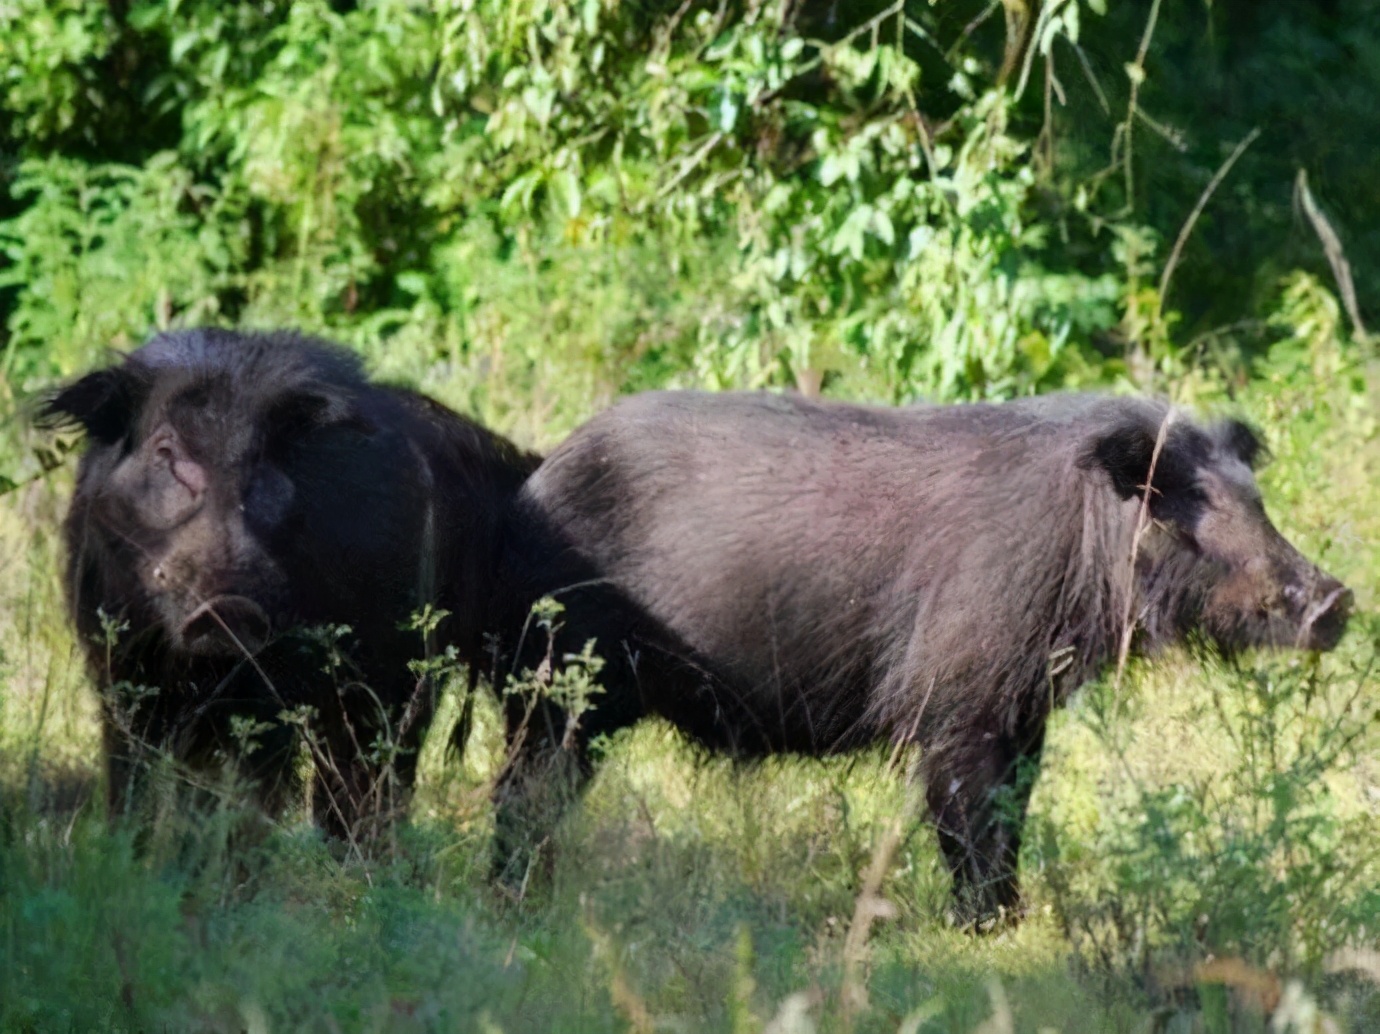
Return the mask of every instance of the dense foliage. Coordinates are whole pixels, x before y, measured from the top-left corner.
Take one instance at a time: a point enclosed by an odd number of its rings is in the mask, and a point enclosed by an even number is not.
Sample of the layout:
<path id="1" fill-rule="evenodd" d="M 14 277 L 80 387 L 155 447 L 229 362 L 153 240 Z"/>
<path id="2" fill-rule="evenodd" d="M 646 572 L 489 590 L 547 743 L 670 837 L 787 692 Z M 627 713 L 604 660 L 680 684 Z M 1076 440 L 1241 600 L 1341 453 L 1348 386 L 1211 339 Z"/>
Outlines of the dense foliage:
<path id="1" fill-rule="evenodd" d="M 0 586 L 0 1027 L 20 1029 L 563 1029 L 906 1030 L 1258 1030 L 1372 1029 L 1380 1020 L 1380 838 L 1376 735 L 1380 513 L 1373 323 L 1380 323 L 1380 191 L 1375 184 L 1380 6 L 1362 0 L 580 0 L 0 0 L 0 555 L 22 573 Z M 495 716 L 480 709 L 490 755 L 460 772 L 429 745 L 417 822 L 376 859 L 343 864 L 305 828 L 287 827 L 241 851 L 233 807 L 140 853 L 93 814 L 94 721 L 57 592 L 55 522 L 66 490 L 66 442 L 30 430 L 27 408 L 47 387 L 166 326 L 299 326 L 352 344 L 380 376 L 409 381 L 524 441 L 543 447 L 621 392 L 671 385 L 766 386 L 877 400 L 996 398 L 1067 387 L 1154 390 L 1213 408 L 1228 401 L 1264 425 L 1278 462 L 1262 475 L 1267 499 L 1292 538 L 1355 587 L 1362 613 L 1338 656 L 1206 663 L 1181 655 L 1086 692 L 1054 734 L 1023 862 L 1035 909 L 1021 933 L 982 945 L 942 928 L 943 868 L 925 835 L 887 841 L 903 803 L 881 757 L 836 767 L 783 761 L 746 772 L 692 757 L 655 726 L 616 744 L 544 903 L 495 904 L 483 875 Z"/>
<path id="2" fill-rule="evenodd" d="M 1301 2 L 1263 20 L 1248 0 L 1203 5 L 1065 0 L 997 5 L 759 0 L 721 4 L 584 0 L 222 4 L 206 0 L 12 0 L 0 9 L 3 294 L 4 372 L 21 394 L 161 325 L 216 321 L 309 325 L 376 350 L 395 337 L 428 343 L 438 364 L 501 347 L 506 364 L 562 363 L 606 390 L 688 379 L 720 385 L 849 379 L 856 392 L 889 397 L 1003 395 L 1063 384 L 1135 379 L 1260 350 L 1280 277 L 1296 268 L 1332 280 L 1317 237 L 1288 207 L 1299 168 L 1341 205 L 1343 241 L 1357 259 L 1375 255 L 1369 146 L 1358 132 L 1376 84 L 1377 17 L 1364 2 Z M 1173 241 L 1228 150 L 1254 129 L 1262 133 L 1192 227 L 1174 279 L 1158 277 Z M 1375 262 L 1357 262 L 1362 302 L 1372 293 Z"/>

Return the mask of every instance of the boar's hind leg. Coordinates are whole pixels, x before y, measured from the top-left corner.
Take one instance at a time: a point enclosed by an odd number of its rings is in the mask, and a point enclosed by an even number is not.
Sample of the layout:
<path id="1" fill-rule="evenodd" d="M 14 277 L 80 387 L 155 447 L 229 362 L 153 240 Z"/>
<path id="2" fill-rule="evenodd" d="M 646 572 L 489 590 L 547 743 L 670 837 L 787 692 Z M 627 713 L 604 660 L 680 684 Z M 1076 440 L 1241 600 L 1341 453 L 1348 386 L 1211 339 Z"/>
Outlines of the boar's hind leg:
<path id="1" fill-rule="evenodd" d="M 972 728 L 949 733 L 946 739 L 929 747 L 923 762 L 928 808 L 953 879 L 954 906 L 953 918 L 962 927 L 983 928 L 995 920 L 1016 918 L 1020 897 L 1017 870 L 1021 831 L 1043 743 L 1044 723 L 1040 722 L 1014 735 Z"/>
<path id="2" fill-rule="evenodd" d="M 583 792 L 599 759 L 598 745 L 590 742 L 635 724 L 644 713 L 639 694 L 631 688 L 637 680 L 626 653 L 616 653 L 602 680 L 607 691 L 596 697 L 594 706 L 572 722 L 564 711 L 549 700 L 509 694 L 504 700 L 507 759 L 494 787 L 495 833 L 491 878 L 519 899 L 533 879 L 549 877 L 555 859 L 549 843 L 558 823 Z"/>

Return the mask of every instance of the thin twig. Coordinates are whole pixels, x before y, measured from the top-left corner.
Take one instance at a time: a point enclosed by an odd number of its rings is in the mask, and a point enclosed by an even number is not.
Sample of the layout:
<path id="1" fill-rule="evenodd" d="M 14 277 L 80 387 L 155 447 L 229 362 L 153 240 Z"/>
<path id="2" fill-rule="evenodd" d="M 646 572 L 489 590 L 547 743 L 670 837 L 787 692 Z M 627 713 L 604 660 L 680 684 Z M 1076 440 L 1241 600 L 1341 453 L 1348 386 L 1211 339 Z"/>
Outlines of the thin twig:
<path id="1" fill-rule="evenodd" d="M 1208 183 L 1182 226 L 1165 266 L 1160 280 L 1157 305 L 1162 314 L 1164 302 L 1173 273 L 1178 263 L 1187 240 L 1211 197 L 1243 153 L 1258 137 L 1261 131 L 1257 126 L 1239 142 Z"/>
<path id="2" fill-rule="evenodd" d="M 1082 47 L 1076 43 L 1069 42 L 1078 58 L 1091 87 L 1104 113 L 1110 116 L 1110 106 L 1104 91 Z"/>
<path id="3" fill-rule="evenodd" d="M 903 828 L 910 823 L 916 809 L 913 794 L 904 811 L 894 819 L 875 848 L 858 897 L 843 948 L 844 973 L 842 986 L 843 1028 L 851 1031 L 854 1015 L 868 1004 L 867 990 L 860 977 L 860 971 L 865 960 L 868 939 L 873 922 L 879 918 L 890 918 L 896 914 L 895 906 L 880 895 L 880 888 L 902 839 Z"/>
<path id="4" fill-rule="evenodd" d="M 1019 79 L 1013 93 L 1013 99 L 1018 100 L 1022 95 L 1027 84 L 1035 55 L 1039 47 L 1039 41 L 1055 8 L 1059 6 L 1058 2 L 1045 2 L 1041 4 L 1034 28 L 1027 38 L 1026 50 Z"/>
<path id="5" fill-rule="evenodd" d="M 1138 107 L 1138 94 L 1140 85 L 1144 78 L 1144 63 L 1152 40 L 1160 6 L 1160 0 L 1153 0 L 1136 58 L 1132 66 L 1136 71 L 1129 75 L 1131 84 L 1126 119 L 1123 125 L 1122 143 L 1124 147 L 1123 166 L 1125 181 L 1125 207 L 1128 212 L 1134 207 L 1133 147 L 1132 142 L 1135 113 Z"/>
<path id="6" fill-rule="evenodd" d="M 956 54 L 974 31 L 982 25 L 1001 4 L 1001 0 L 991 0 L 987 7 L 970 21 L 964 28 L 956 41 L 944 55 L 946 61 L 952 63 Z"/>
<path id="7" fill-rule="evenodd" d="M 888 771 L 894 772 L 902 750 L 906 745 L 914 743 L 919 726 L 937 682 L 937 677 L 932 677 L 931 682 L 916 714 L 906 735 L 895 743 L 892 754 L 886 767 Z"/>
<path id="8" fill-rule="evenodd" d="M 723 139 L 726 134 L 722 131 L 715 131 L 697 151 L 686 160 L 675 176 L 658 191 L 657 198 L 663 198 L 678 186 L 708 155 Z"/>
<path id="9" fill-rule="evenodd" d="M 1029 37 L 1027 32 L 1031 21 L 1028 0 L 1001 0 L 1004 11 L 1006 26 L 1006 38 L 1002 63 L 998 73 L 997 82 L 1000 87 L 1006 84 L 1021 58 Z"/>
<path id="10" fill-rule="evenodd" d="M 1135 116 L 1146 126 L 1178 152 L 1183 153 L 1188 149 L 1182 135 L 1173 128 L 1158 121 L 1148 114 L 1139 104 L 1135 110 Z"/>
<path id="11" fill-rule="evenodd" d="M 893 4 L 865 21 L 849 32 L 833 46 L 837 47 L 849 44 L 859 36 L 865 33 L 875 33 L 882 23 L 890 17 L 904 16 L 904 0 L 897 0 Z"/>
<path id="12" fill-rule="evenodd" d="M 1154 490 L 1153 480 L 1158 461 L 1170 427 L 1175 417 L 1175 411 L 1172 406 L 1166 412 L 1159 428 L 1146 477 L 1131 548 L 1125 606 L 1123 613 L 1121 642 L 1119 646 L 1114 685 L 1119 694 L 1135 625 L 1131 614 L 1135 598 L 1135 572 L 1140 542 L 1149 525 L 1149 501 Z"/>
<path id="13" fill-rule="evenodd" d="M 659 52 L 663 54 L 669 54 L 672 38 L 681 21 L 695 0 L 683 0 L 683 2 L 662 27 L 658 32 L 658 40 L 653 52 Z"/>
<path id="14" fill-rule="evenodd" d="M 1267 326 L 1266 321 L 1256 318 L 1249 318 L 1231 322 L 1202 332 L 1189 341 L 1184 347 L 1185 352 L 1191 354 L 1211 341 L 1234 333 L 1238 331 L 1249 330 L 1259 331 Z"/>
<path id="15" fill-rule="evenodd" d="M 1367 340 L 1369 336 L 1361 317 L 1350 266 L 1345 256 L 1340 239 L 1331 224 L 1317 204 L 1307 182 L 1307 172 L 1300 167 L 1296 181 L 1296 193 L 1304 212 L 1318 236 L 1334 275 L 1343 304 L 1352 323 L 1354 335 L 1362 341 Z"/>

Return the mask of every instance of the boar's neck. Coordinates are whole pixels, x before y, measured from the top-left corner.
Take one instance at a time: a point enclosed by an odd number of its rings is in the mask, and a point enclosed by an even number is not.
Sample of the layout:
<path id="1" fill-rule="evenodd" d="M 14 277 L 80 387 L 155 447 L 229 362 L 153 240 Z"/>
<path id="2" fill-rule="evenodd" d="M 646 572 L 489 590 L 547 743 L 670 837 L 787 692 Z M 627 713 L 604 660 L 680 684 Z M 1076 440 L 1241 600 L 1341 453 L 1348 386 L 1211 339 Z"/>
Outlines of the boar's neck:
<path id="1" fill-rule="evenodd" d="M 1146 536 L 1137 559 L 1137 611 L 1139 639 L 1145 649 L 1152 650 L 1183 639 L 1198 623 L 1206 595 L 1206 561 L 1175 540 L 1171 532 L 1159 531 Z"/>
<path id="2" fill-rule="evenodd" d="M 1136 544 L 1139 504 L 1118 500 L 1099 485 L 1091 485 L 1084 498 L 1082 533 L 1067 540 L 1066 572 L 1055 608 L 1053 626 L 1061 630 L 1051 644 L 1046 676 L 1060 699 L 1099 673 L 1117 657 L 1128 621 L 1133 622 L 1132 645 L 1142 652 L 1181 638 L 1201 601 L 1194 569 L 1194 557 L 1167 531 L 1152 525 Z"/>
<path id="3" fill-rule="evenodd" d="M 1063 579 L 1049 626 L 1059 630 L 1049 644 L 1045 686 L 1054 688 L 1056 698 L 1064 698 L 1082 683 L 1098 675 L 1103 666 L 1116 655 L 1129 596 L 1136 589 L 1131 575 L 1130 554 L 1133 531 L 1124 521 L 1124 507 L 1100 485 L 1088 485 L 1082 499 L 1081 534 L 1075 531 L 1064 540 Z M 1079 528 L 1076 517 L 1066 523 L 1070 530 Z"/>
<path id="4" fill-rule="evenodd" d="M 539 463 L 541 458 L 519 448 L 510 441 L 420 395 L 407 392 L 405 401 L 419 419 L 411 434 L 412 446 L 422 462 L 432 503 L 424 520 L 432 526 L 432 549 L 423 547 L 418 576 L 423 597 L 439 598 L 440 605 L 453 612 L 448 630 L 468 664 L 482 663 L 483 636 L 494 629 L 497 596 L 501 594 L 499 563 L 508 511 L 522 484 Z"/>

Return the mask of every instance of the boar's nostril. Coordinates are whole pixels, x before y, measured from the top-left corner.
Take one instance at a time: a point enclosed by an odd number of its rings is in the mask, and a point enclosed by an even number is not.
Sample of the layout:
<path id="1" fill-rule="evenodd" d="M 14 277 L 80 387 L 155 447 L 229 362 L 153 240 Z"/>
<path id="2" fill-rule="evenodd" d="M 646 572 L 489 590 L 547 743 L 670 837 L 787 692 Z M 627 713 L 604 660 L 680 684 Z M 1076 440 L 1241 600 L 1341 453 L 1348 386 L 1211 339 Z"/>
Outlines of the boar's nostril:
<path id="1" fill-rule="evenodd" d="M 1330 613 L 1343 614 L 1349 613 L 1354 602 L 1354 593 L 1343 585 L 1337 584 L 1310 610 L 1309 620 L 1315 620 L 1319 617 Z"/>
<path id="2" fill-rule="evenodd" d="M 212 598 L 197 607 L 181 626 L 180 637 L 185 648 L 192 653 L 237 655 L 258 653 L 267 642 L 272 627 L 266 612 L 254 601 L 242 596 L 225 595 Z"/>
<path id="3" fill-rule="evenodd" d="M 1353 591 L 1334 581 L 1332 588 L 1308 609 L 1304 617 L 1302 628 L 1305 644 L 1315 649 L 1328 650 L 1336 646 L 1345 630 L 1354 601 Z"/>

